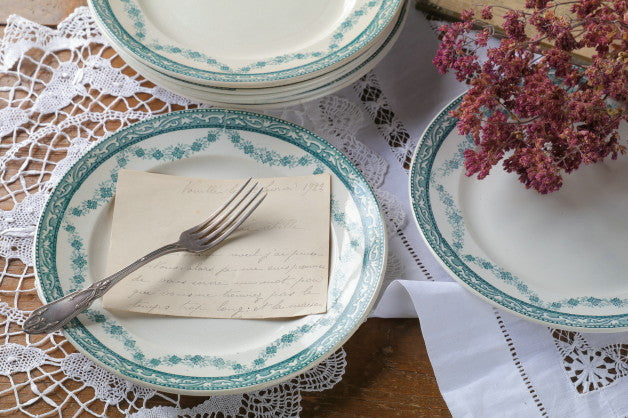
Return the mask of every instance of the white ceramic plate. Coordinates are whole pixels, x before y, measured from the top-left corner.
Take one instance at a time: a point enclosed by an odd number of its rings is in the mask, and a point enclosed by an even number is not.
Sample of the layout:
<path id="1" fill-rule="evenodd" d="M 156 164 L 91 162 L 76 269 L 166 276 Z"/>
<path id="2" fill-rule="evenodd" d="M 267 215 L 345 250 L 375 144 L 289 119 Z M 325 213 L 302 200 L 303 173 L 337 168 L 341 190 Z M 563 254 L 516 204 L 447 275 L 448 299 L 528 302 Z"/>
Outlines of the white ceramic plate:
<path id="1" fill-rule="evenodd" d="M 298 99 L 291 96 L 311 95 L 314 90 L 336 84 L 359 71 L 360 76 L 374 66 L 390 49 L 397 38 L 405 20 L 406 8 L 404 0 L 404 7 L 399 8 L 399 14 L 383 32 L 384 36 L 353 60 L 327 73 L 322 74 L 317 77 L 299 82 L 278 86 L 263 88 L 219 88 L 180 79 L 158 71 L 142 63 L 135 58 L 104 31 L 103 35 L 125 61 L 141 74 L 157 84 L 183 96 L 190 97 L 201 97 L 204 102 L 243 104 L 259 104 Z M 366 70 L 362 69 L 367 66 Z"/>
<path id="2" fill-rule="evenodd" d="M 206 100 L 251 104 L 281 100 L 285 100 L 289 96 L 307 93 L 343 78 L 350 73 L 354 73 L 357 68 L 361 68 L 366 64 L 383 55 L 388 51 L 398 36 L 399 29 L 405 19 L 406 9 L 405 5 L 399 8 L 399 13 L 383 32 L 380 39 L 354 59 L 331 71 L 310 79 L 299 82 L 264 88 L 223 88 L 210 86 L 181 79 L 158 71 L 140 62 L 126 51 L 121 45 L 117 44 L 115 39 L 111 38 L 105 33 L 103 34 L 124 60 L 143 75 L 160 81 L 160 85 L 164 84 L 172 86 L 171 90 L 181 92 L 191 91 L 193 95 L 200 92 Z"/>
<path id="3" fill-rule="evenodd" d="M 185 176 L 212 178 L 233 178 L 301 175 L 325 172 L 332 172 L 332 220 L 331 265 L 327 313 L 286 320 L 227 320 L 192 318 L 168 318 L 145 315 L 113 313 L 103 309 L 99 301 L 64 328 L 64 334 L 82 352 L 108 370 L 143 385 L 171 392 L 199 395 L 256 390 L 290 378 L 317 364 L 337 349 L 365 319 L 377 294 L 385 264 L 386 246 L 384 226 L 376 199 L 365 180 L 345 157 L 325 141 L 296 125 L 273 118 L 252 113 L 217 109 L 206 109 L 171 113 L 137 123 L 116 133 L 94 147 L 70 169 L 54 190 L 40 219 L 36 238 L 35 261 L 40 295 L 44 301 L 54 300 L 73 290 L 87 286 L 104 275 L 116 174 L 122 168 Z"/>
<path id="4" fill-rule="evenodd" d="M 315 80 L 319 81 L 296 90 L 266 94 L 261 93 L 264 89 L 256 89 L 259 95 L 240 95 L 225 93 L 198 85 L 192 85 L 181 80 L 174 79 L 145 66 L 125 54 L 122 50 L 118 52 L 122 58 L 141 74 L 154 83 L 171 91 L 176 94 L 190 99 L 223 107 L 250 109 L 261 109 L 294 105 L 330 94 L 351 84 L 361 77 L 373 68 L 383 59 L 394 44 L 400 33 L 406 16 L 406 8 L 404 7 L 398 19 L 386 39 L 374 50 L 369 53 L 365 59 L 350 63 L 319 79 L 308 80 L 308 82 Z M 332 74 L 337 78 L 331 78 Z"/>
<path id="5" fill-rule="evenodd" d="M 316 0 L 305 2 L 297 2 L 290 0 L 273 0 L 262 2 L 254 0 L 217 0 L 210 2 L 199 0 L 179 0 L 176 5 L 166 0 L 90 0 L 90 6 L 108 33 L 142 62 L 158 70 L 177 77 L 216 86 L 237 87 L 247 85 L 260 87 L 311 78 L 343 64 L 371 45 L 394 18 L 402 0 Z"/>
<path id="6" fill-rule="evenodd" d="M 618 332 L 628 330 L 628 236 L 628 188 L 625 180 L 628 175 L 628 159 L 624 158 L 582 168 L 566 178 L 562 189 L 547 196 L 522 187 L 515 176 L 496 166 L 487 178 L 480 181 L 466 177 L 462 153 L 472 142 L 454 130 L 456 120 L 448 115 L 461 101 L 461 96 L 440 112 L 424 133 L 415 153 L 411 169 L 410 184 L 411 203 L 418 226 L 429 247 L 454 278 L 478 295 L 496 305 L 526 318 L 558 328 L 591 332 Z"/>

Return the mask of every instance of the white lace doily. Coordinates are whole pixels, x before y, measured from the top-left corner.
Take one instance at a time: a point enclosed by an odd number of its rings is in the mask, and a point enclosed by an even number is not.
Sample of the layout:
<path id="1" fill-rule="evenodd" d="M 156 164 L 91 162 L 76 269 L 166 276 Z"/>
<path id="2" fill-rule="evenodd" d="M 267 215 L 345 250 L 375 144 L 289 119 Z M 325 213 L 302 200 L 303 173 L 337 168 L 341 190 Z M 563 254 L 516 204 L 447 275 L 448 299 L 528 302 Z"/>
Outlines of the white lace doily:
<path id="1" fill-rule="evenodd" d="M 318 366 L 291 381 L 257 392 L 239 395 L 211 397 L 187 409 L 179 396 L 145 389 L 112 375 L 75 351 L 59 332 L 44 336 L 28 336 L 20 328 L 29 312 L 39 304 L 35 291 L 31 254 L 34 233 L 38 218 L 49 193 L 70 166 L 95 143 L 121 127 L 157 114 L 200 105 L 146 82 L 121 60 L 101 36 L 87 8 L 79 8 L 54 30 L 16 16 L 11 16 L 0 44 L 0 236 L 0 338 L 0 373 L 2 413 L 34 415 L 35 404 L 40 415 L 71 416 L 87 413 L 98 416 L 105 416 L 116 410 L 124 414 L 140 417 L 189 416 L 222 414 L 226 416 L 254 414 L 258 416 L 295 416 L 300 413 L 301 391 L 321 391 L 332 387 L 341 380 L 346 365 L 345 354 L 342 349 Z M 387 162 L 357 139 L 358 132 L 365 122 L 362 111 L 356 104 L 335 95 L 311 103 L 270 113 L 302 125 L 324 136 L 345 153 L 363 172 L 373 187 L 383 206 L 390 231 L 395 231 L 406 223 L 405 213 L 396 197 L 381 188 L 388 166 Z M 400 274 L 403 267 L 396 257 L 389 257 L 389 272 Z"/>
<path id="2" fill-rule="evenodd" d="M 126 125 L 153 115 L 198 105 L 144 81 L 106 45 L 86 8 L 80 8 L 54 30 L 12 16 L 0 45 L 0 277 L 0 413 L 55 416 L 128 414 L 134 416 L 205 416 L 246 414 L 266 416 L 298 416 L 302 392 L 329 389 L 343 377 L 346 356 L 341 350 L 319 367 L 289 382 L 251 394 L 195 399 L 143 389 L 107 373 L 76 352 L 60 333 L 44 336 L 25 336 L 20 327 L 29 311 L 39 305 L 35 292 L 30 253 L 35 225 L 48 194 L 69 166 L 96 141 Z M 412 222 L 407 190 L 409 160 L 420 135 L 438 110 L 467 88 L 452 77 L 439 76 L 430 62 L 439 41 L 420 13 L 411 13 L 395 47 L 375 70 L 345 90 L 311 103 L 268 113 L 304 126 L 329 140 L 354 162 L 370 182 L 384 209 L 390 240 L 384 297 L 376 306 L 375 315 L 389 317 L 416 316 L 417 306 L 407 299 L 420 299 L 422 331 L 440 389 L 452 413 L 460 415 L 577 416 L 627 416 L 628 356 L 627 334 L 598 335 L 559 331 L 524 321 L 476 301 L 459 288 L 426 247 Z M 402 282 L 415 285 L 414 294 L 396 285 Z M 449 297 L 456 309 L 442 309 Z M 403 279 L 388 287 L 390 279 Z M 459 346 L 459 340 L 475 342 Z"/>

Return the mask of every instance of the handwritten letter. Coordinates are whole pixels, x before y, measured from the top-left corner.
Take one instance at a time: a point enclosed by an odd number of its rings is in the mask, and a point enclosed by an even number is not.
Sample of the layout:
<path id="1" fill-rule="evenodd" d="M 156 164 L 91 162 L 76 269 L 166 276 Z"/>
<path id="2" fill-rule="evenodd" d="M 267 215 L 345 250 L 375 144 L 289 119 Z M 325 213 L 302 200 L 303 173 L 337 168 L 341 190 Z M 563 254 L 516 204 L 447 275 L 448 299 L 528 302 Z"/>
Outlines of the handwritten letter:
<path id="1" fill-rule="evenodd" d="M 296 316 L 326 312 L 329 257 L 330 179 L 328 174 L 311 176 L 257 179 L 269 195 L 244 224 L 217 248 L 200 254 L 174 253 L 153 261 L 125 278 L 103 297 L 103 304 L 107 309 L 173 316 L 224 318 L 263 318 Z M 121 170 L 118 177 L 107 271 L 111 274 L 158 247 L 176 241 L 182 231 L 203 221 L 242 184 L 242 180 L 204 180 L 125 170 Z"/>

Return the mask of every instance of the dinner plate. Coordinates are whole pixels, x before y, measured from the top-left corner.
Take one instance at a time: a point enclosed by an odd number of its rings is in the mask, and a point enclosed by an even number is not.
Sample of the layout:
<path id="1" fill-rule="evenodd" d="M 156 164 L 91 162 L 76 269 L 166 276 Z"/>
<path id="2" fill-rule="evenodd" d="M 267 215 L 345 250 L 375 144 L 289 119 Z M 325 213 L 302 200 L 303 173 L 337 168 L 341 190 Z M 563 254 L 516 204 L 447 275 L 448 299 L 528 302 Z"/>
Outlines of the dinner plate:
<path id="1" fill-rule="evenodd" d="M 310 78 L 339 66 L 370 46 L 394 18 L 402 0 L 317 0 L 305 2 L 295 2 L 291 0 L 274 0 L 262 2 L 254 0 L 225 0 L 208 2 L 197 0 L 179 0 L 175 7 L 166 0 L 90 0 L 90 6 L 107 31 L 119 44 L 145 64 L 171 75 L 193 81 L 201 81 L 209 85 L 232 87 L 251 85 L 257 87 L 285 84 L 285 80 L 301 80 Z"/>
<path id="2" fill-rule="evenodd" d="M 411 168 L 410 181 L 411 203 L 418 227 L 429 248 L 454 278 L 473 292 L 495 305 L 525 318 L 558 328 L 590 332 L 618 332 L 628 330 L 628 239 L 628 218 L 625 214 L 628 203 L 628 161 L 625 157 L 581 168 L 564 179 L 564 185 L 559 191 L 545 195 L 523 188 L 515 174 L 507 173 L 499 166 L 493 168 L 490 175 L 481 181 L 465 175 L 463 151 L 472 145 L 472 140 L 458 134 L 455 128 L 456 120 L 448 114 L 462 102 L 460 96 L 439 113 L 425 131 L 416 149 Z"/>
<path id="3" fill-rule="evenodd" d="M 392 24 L 391 28 L 387 30 L 388 36 L 371 49 L 370 47 L 363 56 L 327 74 L 304 82 L 286 85 L 284 90 L 278 87 L 266 89 L 247 89 L 256 93 L 246 94 L 236 93 L 232 91 L 217 89 L 168 76 L 144 65 L 116 45 L 115 40 L 109 38 L 105 35 L 115 48 L 120 56 L 133 68 L 152 82 L 177 94 L 194 100 L 223 106 L 232 107 L 253 108 L 257 105 L 261 107 L 276 106 L 286 106 L 286 102 L 292 104 L 330 93 L 352 83 L 371 69 L 384 57 L 394 44 L 405 21 L 406 10 L 405 1 L 399 16 Z M 246 89 L 236 89 L 240 92 Z"/>
<path id="4" fill-rule="evenodd" d="M 125 61 L 152 82 L 177 94 L 195 101 L 203 102 L 225 107 L 247 109 L 264 109 L 289 106 L 312 100 L 330 94 L 351 84 L 375 67 L 386 55 L 398 38 L 406 16 L 405 6 L 385 41 L 365 59 L 360 61 L 356 65 L 352 65 L 342 71 L 333 71 L 337 78 L 326 77 L 320 80 L 320 85 L 313 84 L 302 91 L 288 91 L 279 93 L 252 95 L 248 96 L 224 94 L 197 86 L 186 84 L 144 66 L 122 51 L 118 52 Z"/>
<path id="5" fill-rule="evenodd" d="M 386 55 L 398 37 L 406 15 L 406 1 L 400 9 L 399 14 L 385 31 L 387 35 L 357 57 L 351 61 L 329 72 L 307 80 L 290 84 L 265 88 L 218 88 L 177 78 L 156 70 L 141 63 L 105 33 L 105 37 L 124 60 L 138 72 L 153 82 L 180 95 L 203 101 L 223 104 L 232 103 L 245 105 L 250 104 L 259 104 L 298 99 L 297 95 L 311 95 L 313 91 L 325 88 L 328 92 L 336 89 L 328 88 L 351 76 L 353 80 L 358 78 L 369 70 Z"/>
<path id="6" fill-rule="evenodd" d="M 296 125 L 274 118 L 247 112 L 218 109 L 202 109 L 175 112 L 142 121 L 119 131 L 96 145 L 70 169 L 53 191 L 38 224 L 35 249 L 35 262 L 39 296 L 47 303 L 76 289 L 83 288 L 104 276 L 117 172 L 121 168 L 201 178 L 235 178 L 303 175 L 331 172 L 331 258 L 327 313 L 290 319 L 240 320 L 163 317 L 106 311 L 99 300 L 62 330 L 65 336 L 83 353 L 107 370 L 145 386 L 176 393 L 202 395 L 256 390 L 290 378 L 314 366 L 339 348 L 366 318 L 378 291 L 385 266 L 386 236 L 379 206 L 371 189 L 360 173 L 343 155 L 324 140 Z"/>

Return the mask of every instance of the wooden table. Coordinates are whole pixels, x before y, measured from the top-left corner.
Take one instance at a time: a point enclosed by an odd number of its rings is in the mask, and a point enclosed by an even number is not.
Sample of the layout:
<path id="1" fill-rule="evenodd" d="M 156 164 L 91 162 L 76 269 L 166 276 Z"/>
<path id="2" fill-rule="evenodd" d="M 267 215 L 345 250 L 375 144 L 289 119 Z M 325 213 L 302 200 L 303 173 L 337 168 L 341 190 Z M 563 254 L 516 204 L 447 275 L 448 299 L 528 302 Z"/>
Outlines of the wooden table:
<path id="1" fill-rule="evenodd" d="M 437 417 L 450 415 L 438 388 L 419 327 L 417 319 L 369 319 L 345 345 L 348 365 L 342 381 L 332 389 L 318 393 L 303 393 L 303 417 L 316 416 L 332 417 L 351 416 L 382 417 L 389 416 L 424 416 Z M 0 33 L 4 34 L 4 26 L 7 16 L 14 13 L 43 24 L 54 26 L 78 6 L 85 4 L 85 0 L 3 0 L 0 6 Z M 9 262 L 8 271 L 15 273 L 22 272 L 25 266 L 14 260 Z M 0 396 L 0 409 L 6 408 L 14 401 L 11 395 L 3 400 Z M 198 398 L 187 397 L 184 404 L 191 406 L 201 402 Z M 39 301 L 34 298 L 22 309 L 39 307 Z M 7 388 L 7 381 L 0 379 L 0 391 Z M 5 268 L 7 260 L 0 258 L 0 270 Z M 38 409 L 36 404 L 30 411 L 37 414 Z M 0 208 L 6 210 L 11 208 L 4 204 Z"/>

